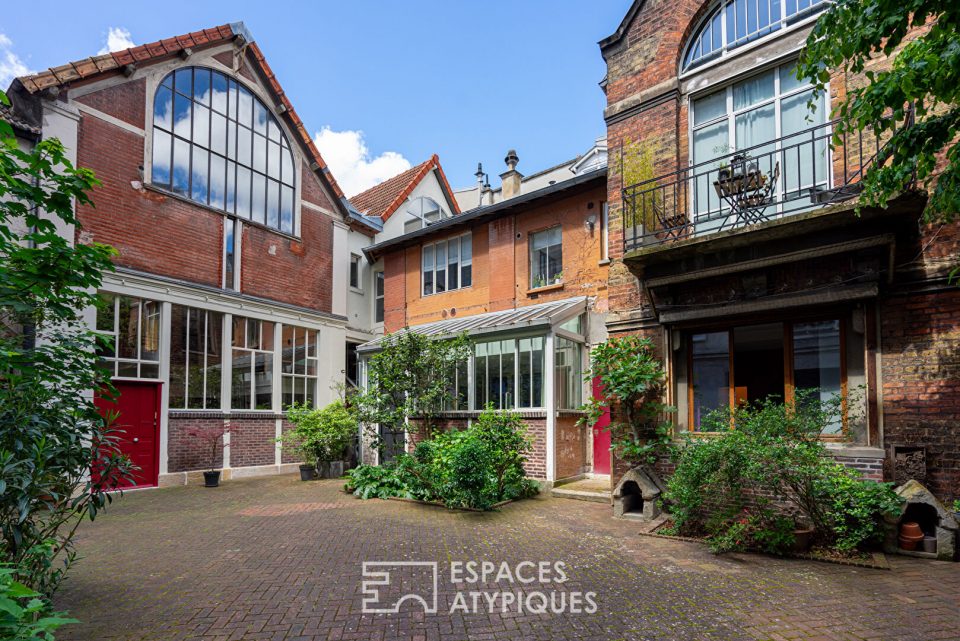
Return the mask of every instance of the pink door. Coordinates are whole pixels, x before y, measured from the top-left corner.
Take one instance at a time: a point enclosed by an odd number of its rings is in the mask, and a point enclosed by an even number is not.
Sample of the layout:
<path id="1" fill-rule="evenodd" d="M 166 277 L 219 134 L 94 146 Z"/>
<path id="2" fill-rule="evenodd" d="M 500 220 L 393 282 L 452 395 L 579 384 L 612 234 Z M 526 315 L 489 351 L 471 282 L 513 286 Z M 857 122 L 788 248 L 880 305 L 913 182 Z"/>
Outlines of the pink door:
<path id="1" fill-rule="evenodd" d="M 97 406 L 104 415 L 108 413 L 117 415 L 112 425 L 118 440 L 118 448 L 121 453 L 126 455 L 137 468 L 132 472 L 133 482 L 125 487 L 148 487 L 157 485 L 159 468 L 159 436 L 160 382 L 113 381 L 119 397 L 113 400 L 97 394 L 95 400 Z"/>
<path id="2" fill-rule="evenodd" d="M 610 413 L 609 408 L 605 408 L 603 415 L 598 420 L 593 427 L 593 472 L 596 474 L 610 474 L 611 468 L 611 456 L 610 452 L 611 440 L 611 435 L 607 428 L 610 423 Z M 594 398 L 599 398 L 601 387 L 598 377 L 593 380 L 593 390 Z"/>

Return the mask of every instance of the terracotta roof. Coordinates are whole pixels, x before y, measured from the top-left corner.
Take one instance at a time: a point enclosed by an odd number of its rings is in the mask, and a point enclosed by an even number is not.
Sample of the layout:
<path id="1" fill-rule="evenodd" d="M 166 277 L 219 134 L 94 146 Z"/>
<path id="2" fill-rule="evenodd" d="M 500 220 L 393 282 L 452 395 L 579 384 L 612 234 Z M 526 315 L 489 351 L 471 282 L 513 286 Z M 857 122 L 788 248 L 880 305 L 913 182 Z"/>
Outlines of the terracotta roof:
<path id="1" fill-rule="evenodd" d="M 39 128 L 29 123 L 24 119 L 17 115 L 11 107 L 0 104 L 0 120 L 4 121 L 11 125 L 15 130 L 35 136 L 39 136 L 41 132 Z"/>
<path id="2" fill-rule="evenodd" d="M 399 208 L 414 189 L 432 169 L 438 170 L 441 185 L 445 190 L 454 215 L 459 214 L 460 210 L 439 161 L 439 157 L 435 153 L 430 159 L 378 184 L 371 188 L 352 197 L 350 201 L 356 209 L 365 215 L 378 217 L 385 221 Z"/>
<path id="3" fill-rule="evenodd" d="M 59 87 L 78 80 L 84 80 L 99 74 L 122 71 L 125 66 L 151 63 L 179 54 L 183 49 L 205 47 L 231 40 L 237 36 L 243 36 L 249 44 L 248 48 L 267 84 L 284 108 L 281 118 L 285 116 L 312 158 L 311 170 L 321 174 L 337 198 L 344 199 L 343 193 L 279 83 L 258 46 L 242 22 L 215 27 L 69 63 L 35 74 L 18 78 L 23 87 L 31 94 L 50 87 Z"/>

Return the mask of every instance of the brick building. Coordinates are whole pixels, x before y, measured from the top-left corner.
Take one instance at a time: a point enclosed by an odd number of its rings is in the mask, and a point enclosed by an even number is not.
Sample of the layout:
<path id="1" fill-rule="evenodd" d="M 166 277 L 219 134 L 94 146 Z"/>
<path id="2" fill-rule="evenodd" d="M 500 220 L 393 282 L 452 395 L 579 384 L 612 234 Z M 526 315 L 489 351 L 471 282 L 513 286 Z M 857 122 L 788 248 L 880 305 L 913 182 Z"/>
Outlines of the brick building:
<path id="1" fill-rule="evenodd" d="M 286 426 L 281 408 L 295 401 L 324 404 L 333 398 L 332 385 L 341 382 L 346 314 L 349 206 L 261 52 L 241 22 L 81 60 L 15 80 L 10 89 L 14 117 L 41 137 L 60 137 L 76 165 L 92 169 L 103 184 L 91 193 L 96 207 L 77 207 L 82 231 L 63 230 L 78 242 L 102 242 L 117 248 L 116 271 L 104 279 L 101 309 L 89 311 L 91 324 L 112 337 L 113 346 L 102 354 L 120 392 L 118 424 L 125 430 L 122 447 L 141 468 L 137 481 L 141 486 L 186 482 L 187 472 L 205 469 L 207 447 L 188 434 L 195 425 L 233 425 L 219 466 L 228 476 L 285 471 L 291 462 L 274 441 Z"/>
<path id="2" fill-rule="evenodd" d="M 474 355 L 459 368 L 452 385 L 457 397 L 447 416 L 449 426 L 464 426 L 488 403 L 496 407 L 521 412 L 536 443 L 527 473 L 549 482 L 593 472 L 606 472 L 609 465 L 609 442 L 594 442 L 591 430 L 576 425 L 585 389 L 582 374 L 590 345 L 605 339 L 606 291 L 607 287 L 606 162 L 588 153 L 591 163 L 574 159 L 545 184 L 526 191 L 515 152 L 508 153 L 498 198 L 488 194 L 488 204 L 415 226 L 402 235 L 367 247 L 365 253 L 371 263 L 383 266 L 384 290 L 383 317 L 386 334 L 406 329 L 441 338 L 467 332 L 474 341 Z M 379 339 L 359 347 L 362 355 L 378 350 Z M 490 188 L 481 182 L 473 196 L 460 195 L 466 203 Z M 382 435 L 390 440 L 406 442 L 410 435 Z M 375 460 L 375 452 L 366 451 L 366 460 Z"/>
<path id="3" fill-rule="evenodd" d="M 883 208 L 854 213 L 861 172 L 872 163 L 880 144 L 866 133 L 831 146 L 831 108 L 860 78 L 834 72 L 827 95 L 811 110 L 812 89 L 793 74 L 795 60 L 815 20 L 830 3 L 811 0 L 634 1 L 616 32 L 598 43 L 607 66 L 605 116 L 611 159 L 608 183 L 610 226 L 609 333 L 648 333 L 661 349 L 669 375 L 669 402 L 678 408 L 675 429 L 696 434 L 707 411 L 770 396 L 792 399 L 800 389 L 821 395 L 848 394 L 847 413 L 825 435 L 835 456 L 874 478 L 901 481 L 918 477 L 942 499 L 960 498 L 960 356 L 960 291 L 946 278 L 958 248 L 957 225 L 922 225 L 925 194 L 910 190 Z"/>

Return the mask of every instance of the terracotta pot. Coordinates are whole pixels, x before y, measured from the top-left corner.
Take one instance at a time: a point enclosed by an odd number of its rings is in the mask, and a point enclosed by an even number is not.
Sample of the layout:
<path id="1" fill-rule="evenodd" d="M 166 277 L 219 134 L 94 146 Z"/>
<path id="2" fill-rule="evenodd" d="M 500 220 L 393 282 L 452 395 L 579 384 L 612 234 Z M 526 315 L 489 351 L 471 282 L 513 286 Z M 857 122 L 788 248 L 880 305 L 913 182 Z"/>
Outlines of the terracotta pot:
<path id="1" fill-rule="evenodd" d="M 904 550 L 909 551 L 915 550 L 918 544 L 922 539 L 922 535 L 919 539 L 915 538 L 906 538 L 901 535 L 898 539 L 899 547 Z"/>
<path id="2" fill-rule="evenodd" d="M 917 537 L 923 538 L 923 533 L 918 523 L 914 522 L 906 522 L 900 525 L 900 535 L 904 537 L 908 537 L 912 538 Z"/>

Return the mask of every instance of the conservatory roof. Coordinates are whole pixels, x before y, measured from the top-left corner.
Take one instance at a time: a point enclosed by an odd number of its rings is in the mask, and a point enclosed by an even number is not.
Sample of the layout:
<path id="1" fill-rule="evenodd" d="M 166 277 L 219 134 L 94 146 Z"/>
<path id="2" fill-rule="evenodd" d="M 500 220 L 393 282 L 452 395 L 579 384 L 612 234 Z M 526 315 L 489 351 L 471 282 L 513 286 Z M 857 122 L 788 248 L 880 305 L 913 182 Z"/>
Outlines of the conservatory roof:
<path id="1" fill-rule="evenodd" d="M 385 339 L 407 332 L 415 332 L 422 335 L 440 338 L 450 338 L 465 332 L 471 335 L 527 329 L 535 327 L 548 327 L 565 322 L 586 310 L 588 297 L 577 297 L 562 300 L 459 318 L 454 318 L 402 329 L 389 335 L 368 342 L 358 347 L 359 352 L 379 351 Z"/>

